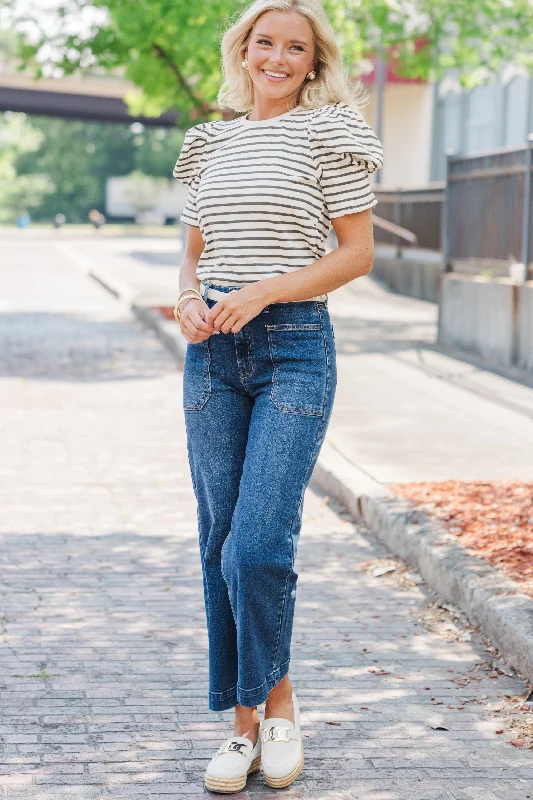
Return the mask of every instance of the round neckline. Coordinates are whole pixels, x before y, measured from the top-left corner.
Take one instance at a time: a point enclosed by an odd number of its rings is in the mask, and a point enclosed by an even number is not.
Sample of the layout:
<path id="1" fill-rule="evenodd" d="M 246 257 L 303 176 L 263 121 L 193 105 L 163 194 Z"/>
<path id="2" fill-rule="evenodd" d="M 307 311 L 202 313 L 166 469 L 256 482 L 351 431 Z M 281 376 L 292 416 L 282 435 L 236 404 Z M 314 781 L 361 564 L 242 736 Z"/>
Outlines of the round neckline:
<path id="1" fill-rule="evenodd" d="M 302 108 L 300 105 L 295 108 L 274 117 L 262 120 L 249 120 L 246 114 L 240 117 L 242 124 L 248 126 L 262 126 L 276 123 L 279 121 L 284 119 L 298 111 Z"/>

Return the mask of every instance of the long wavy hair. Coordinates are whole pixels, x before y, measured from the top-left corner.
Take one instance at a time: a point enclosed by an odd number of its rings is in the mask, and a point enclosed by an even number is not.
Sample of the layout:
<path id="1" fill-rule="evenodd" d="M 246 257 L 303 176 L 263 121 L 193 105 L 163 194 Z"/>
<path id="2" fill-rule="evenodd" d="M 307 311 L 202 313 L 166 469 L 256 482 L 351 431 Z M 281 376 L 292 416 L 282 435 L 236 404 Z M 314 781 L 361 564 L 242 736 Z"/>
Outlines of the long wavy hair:
<path id="1" fill-rule="evenodd" d="M 296 97 L 288 103 L 288 111 L 297 106 L 310 109 L 338 102 L 344 102 L 359 113 L 368 103 L 368 97 L 360 81 L 351 84 L 329 19 L 317 0 L 254 0 L 235 21 L 231 21 L 223 36 L 221 44 L 222 56 L 223 81 L 217 97 L 219 107 L 231 109 L 236 112 L 250 112 L 254 103 L 254 88 L 249 72 L 241 66 L 252 31 L 258 19 L 268 11 L 297 12 L 308 21 L 312 29 L 315 43 L 315 80 L 303 82 Z"/>

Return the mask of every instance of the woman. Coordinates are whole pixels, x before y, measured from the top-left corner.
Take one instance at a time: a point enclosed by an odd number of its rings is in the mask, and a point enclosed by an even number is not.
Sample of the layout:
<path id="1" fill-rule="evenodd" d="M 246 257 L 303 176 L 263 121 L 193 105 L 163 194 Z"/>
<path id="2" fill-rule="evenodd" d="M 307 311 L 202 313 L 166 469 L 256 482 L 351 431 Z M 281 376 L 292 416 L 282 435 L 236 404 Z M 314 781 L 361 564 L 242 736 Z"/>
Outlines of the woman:
<path id="1" fill-rule="evenodd" d="M 256 0 L 222 38 L 225 81 L 219 93 L 219 105 L 247 114 L 232 120 L 201 123 L 188 130 L 173 176 L 190 187 L 182 219 L 189 226 L 175 314 L 188 343 L 184 370 L 183 403 L 192 481 L 198 505 L 199 538 L 209 645 L 209 709 L 219 711 L 235 707 L 234 735 L 224 742 L 206 768 L 206 787 L 216 792 L 237 792 L 245 786 L 248 773 L 261 769 L 270 787 L 289 787 L 304 766 L 298 703 L 288 675 L 297 578 L 294 565 L 302 519 L 303 498 L 329 424 L 336 384 L 336 356 L 327 293 L 371 271 L 373 257 L 371 210 L 377 203 L 367 176 L 382 165 L 382 146 L 358 111 L 357 98 L 349 87 L 332 29 L 317 0 Z M 325 242 L 333 220 L 339 246 L 325 256 Z M 256 707 L 265 702 L 265 714 L 261 724 Z"/>

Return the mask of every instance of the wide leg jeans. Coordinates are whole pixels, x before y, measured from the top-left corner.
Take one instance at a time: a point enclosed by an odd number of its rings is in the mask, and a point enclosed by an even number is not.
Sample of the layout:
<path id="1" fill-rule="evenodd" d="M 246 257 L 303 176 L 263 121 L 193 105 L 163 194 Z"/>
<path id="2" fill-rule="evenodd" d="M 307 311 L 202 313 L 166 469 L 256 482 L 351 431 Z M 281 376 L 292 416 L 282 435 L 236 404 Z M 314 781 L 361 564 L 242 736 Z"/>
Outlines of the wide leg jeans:
<path id="1" fill-rule="evenodd" d="M 183 402 L 189 462 L 197 506 L 198 527 L 209 650 L 209 708 L 217 712 L 239 704 L 250 707 L 264 703 L 269 691 L 288 673 L 298 574 L 294 566 L 301 526 L 304 495 L 326 434 L 331 414 L 337 379 L 335 341 L 326 300 L 270 304 L 236 334 L 214 334 L 202 343 L 187 344 L 183 381 Z M 226 292 L 237 289 L 210 284 Z M 207 298 L 209 308 L 217 301 Z"/>

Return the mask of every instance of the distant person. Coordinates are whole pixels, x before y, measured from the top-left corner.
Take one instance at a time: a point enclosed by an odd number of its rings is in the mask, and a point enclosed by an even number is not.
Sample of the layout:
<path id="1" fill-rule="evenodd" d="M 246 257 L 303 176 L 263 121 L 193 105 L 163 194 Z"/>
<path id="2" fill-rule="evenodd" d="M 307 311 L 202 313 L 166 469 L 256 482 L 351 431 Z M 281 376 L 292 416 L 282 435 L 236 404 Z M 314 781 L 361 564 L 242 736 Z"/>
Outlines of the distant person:
<path id="1" fill-rule="evenodd" d="M 90 209 L 88 216 L 89 222 L 93 225 L 95 229 L 98 229 L 104 225 L 106 221 L 105 217 L 102 213 L 95 209 Z"/>
<path id="2" fill-rule="evenodd" d="M 57 229 L 61 229 L 66 222 L 66 218 L 64 214 L 60 213 L 57 213 L 54 219 L 54 227 Z"/>
<path id="3" fill-rule="evenodd" d="M 31 222 L 31 218 L 28 212 L 22 212 L 17 215 L 16 222 L 18 228 L 25 228 L 29 226 Z"/>
<path id="4" fill-rule="evenodd" d="M 372 208 L 377 204 L 368 176 L 383 165 L 382 145 L 359 111 L 359 94 L 348 85 L 332 27 L 317 0 L 256 0 L 222 37 L 224 83 L 219 92 L 219 105 L 243 114 L 236 119 L 199 123 L 188 130 L 173 175 L 190 188 L 181 220 L 189 225 L 175 314 L 187 343 L 183 380 L 183 404 L 192 481 L 198 507 L 199 541 L 209 646 L 209 708 L 216 713 L 235 707 L 234 734 L 223 743 L 208 764 L 205 779 L 208 790 L 225 793 L 243 790 L 248 774 L 261 768 L 267 785 L 279 788 L 291 785 L 302 771 L 304 759 L 298 702 L 288 675 L 298 572 L 294 567 L 301 526 L 304 495 L 326 434 L 336 390 L 336 350 L 326 294 L 371 271 L 373 259 Z M 332 219 L 339 246 L 325 256 L 325 245 Z M 266 702 L 262 723 L 256 707 Z M 321 607 L 320 613 L 328 617 L 333 610 Z"/>

